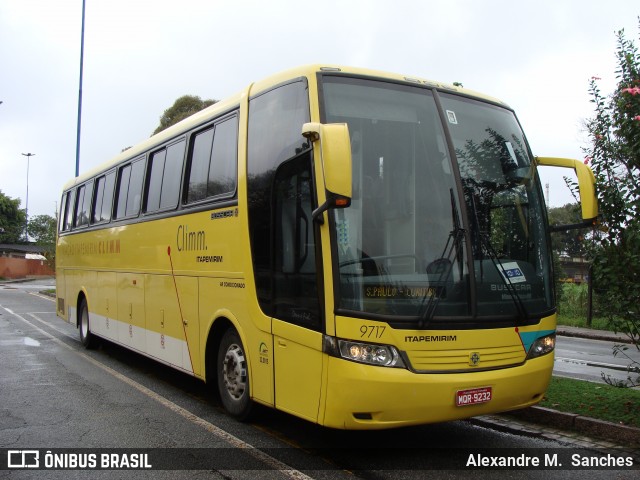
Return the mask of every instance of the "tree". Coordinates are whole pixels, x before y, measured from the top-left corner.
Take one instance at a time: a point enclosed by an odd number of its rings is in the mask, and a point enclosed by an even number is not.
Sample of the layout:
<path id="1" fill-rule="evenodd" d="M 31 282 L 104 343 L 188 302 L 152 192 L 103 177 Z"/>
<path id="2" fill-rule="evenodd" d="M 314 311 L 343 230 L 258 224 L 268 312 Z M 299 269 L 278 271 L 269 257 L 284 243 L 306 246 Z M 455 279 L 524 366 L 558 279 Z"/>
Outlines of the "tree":
<path id="1" fill-rule="evenodd" d="M 160 124 L 153 133 L 154 135 L 209 106 L 215 104 L 218 100 L 207 99 L 209 100 L 202 100 L 199 96 L 185 95 L 178 98 L 170 108 L 166 109 L 160 119 Z"/>
<path id="2" fill-rule="evenodd" d="M 28 231 L 29 237 L 33 239 L 36 244 L 45 247 L 54 247 L 56 239 L 56 231 L 57 223 L 55 218 L 49 215 L 38 215 L 29 219 L 28 226 Z"/>
<path id="3" fill-rule="evenodd" d="M 554 251 L 558 256 L 581 257 L 585 256 L 586 250 L 584 240 L 584 229 L 572 229 L 561 231 L 555 231 L 551 233 L 552 243 L 552 247 Z M 549 223 L 551 226 L 558 225 L 574 225 L 581 222 L 581 214 L 580 205 L 575 203 L 570 203 L 560 207 L 549 208 L 548 213 Z"/>
<path id="4" fill-rule="evenodd" d="M 19 208 L 20 204 L 20 200 L 10 198 L 0 191 L 0 243 L 4 243 L 11 244 L 20 243 L 23 236 L 26 219 L 26 215 L 25 211 Z"/>
<path id="5" fill-rule="evenodd" d="M 38 215 L 29 219 L 27 229 L 29 237 L 33 239 L 35 243 L 41 247 L 44 255 L 47 259 L 47 263 L 52 270 L 55 270 L 55 246 L 56 240 L 57 222 L 54 217 L 47 215 Z"/>
<path id="6" fill-rule="evenodd" d="M 585 161 L 590 163 L 596 178 L 596 188 L 604 233 L 595 238 L 597 243 L 593 256 L 594 285 L 606 298 L 608 320 L 619 330 L 625 333 L 632 341 L 636 348 L 640 349 L 640 119 L 640 56 L 633 42 L 626 39 L 623 29 L 617 33 L 617 56 L 618 66 L 616 73 L 618 84 L 613 94 L 606 96 L 601 93 L 596 78 L 591 78 L 589 91 L 595 107 L 595 116 L 586 122 L 591 146 L 584 149 L 588 157 Z M 608 380 L 620 386 L 640 385 L 640 364 L 633 362 L 629 366 L 628 381 L 620 383 Z M 625 347 L 617 346 L 613 354 L 625 355 Z"/>

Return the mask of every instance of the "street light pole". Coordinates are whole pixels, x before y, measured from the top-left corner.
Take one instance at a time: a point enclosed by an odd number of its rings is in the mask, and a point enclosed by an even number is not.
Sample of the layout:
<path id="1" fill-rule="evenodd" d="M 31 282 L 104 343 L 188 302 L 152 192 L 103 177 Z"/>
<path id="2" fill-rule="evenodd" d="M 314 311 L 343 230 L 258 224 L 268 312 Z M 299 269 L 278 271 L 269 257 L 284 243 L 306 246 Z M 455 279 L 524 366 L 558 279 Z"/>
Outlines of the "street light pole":
<path id="1" fill-rule="evenodd" d="M 28 233 L 27 229 L 28 225 L 28 202 L 29 190 L 28 186 L 29 182 L 29 171 L 30 157 L 36 155 L 32 153 L 22 153 L 22 155 L 27 157 L 27 179 L 26 188 L 25 211 L 25 240 L 29 241 L 28 240 Z"/>
<path id="2" fill-rule="evenodd" d="M 82 5 L 81 39 L 80 58 L 79 88 L 78 99 L 77 129 L 76 148 L 75 171 L 75 176 L 78 177 L 79 173 L 80 142 L 81 136 L 81 125 L 82 103 L 83 66 L 84 50 L 85 11 L 85 0 L 83 0 Z"/>

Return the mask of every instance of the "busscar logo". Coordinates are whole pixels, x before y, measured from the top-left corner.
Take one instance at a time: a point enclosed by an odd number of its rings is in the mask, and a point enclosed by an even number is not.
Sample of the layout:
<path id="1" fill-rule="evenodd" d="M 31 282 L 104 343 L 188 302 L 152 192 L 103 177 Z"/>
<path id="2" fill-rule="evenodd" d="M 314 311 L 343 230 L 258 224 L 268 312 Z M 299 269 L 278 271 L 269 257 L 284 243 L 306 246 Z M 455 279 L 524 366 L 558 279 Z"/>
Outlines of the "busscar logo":
<path id="1" fill-rule="evenodd" d="M 39 458 L 40 452 L 37 450 L 8 450 L 7 455 L 7 468 L 39 468 L 40 464 Z"/>

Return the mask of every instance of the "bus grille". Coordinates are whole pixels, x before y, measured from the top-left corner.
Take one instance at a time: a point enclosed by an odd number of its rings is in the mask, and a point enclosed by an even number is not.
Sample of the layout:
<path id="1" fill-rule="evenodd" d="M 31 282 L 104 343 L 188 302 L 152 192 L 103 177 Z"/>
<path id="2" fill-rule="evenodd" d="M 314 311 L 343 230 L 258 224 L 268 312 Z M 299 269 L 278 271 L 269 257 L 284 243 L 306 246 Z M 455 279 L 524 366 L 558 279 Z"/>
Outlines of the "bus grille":
<path id="1" fill-rule="evenodd" d="M 521 344 L 509 346 L 458 350 L 434 350 L 406 351 L 412 369 L 420 373 L 437 372 L 468 371 L 473 371 L 502 368 L 522 364 L 525 360 L 526 354 Z"/>

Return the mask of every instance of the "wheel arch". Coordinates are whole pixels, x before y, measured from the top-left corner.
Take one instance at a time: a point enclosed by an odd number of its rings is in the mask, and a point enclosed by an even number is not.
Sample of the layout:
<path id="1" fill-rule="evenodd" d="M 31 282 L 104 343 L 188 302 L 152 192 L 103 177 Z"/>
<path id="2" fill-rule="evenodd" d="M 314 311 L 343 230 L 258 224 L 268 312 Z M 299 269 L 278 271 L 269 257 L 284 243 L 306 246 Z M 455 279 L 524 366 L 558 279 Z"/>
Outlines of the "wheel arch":
<path id="1" fill-rule="evenodd" d="M 87 305 L 88 312 L 90 312 L 88 296 L 85 290 L 83 288 L 79 290 L 76 300 L 75 324 L 76 328 L 78 328 L 80 324 L 80 317 L 82 313 L 80 306 L 83 300 Z"/>
<path id="2" fill-rule="evenodd" d="M 214 316 L 208 331 L 207 338 L 205 345 L 204 366 L 204 377 L 207 384 L 215 388 L 217 384 L 217 370 L 215 367 L 217 360 L 217 356 L 222 338 L 227 330 L 231 328 L 237 332 L 245 349 L 247 348 L 247 340 L 236 318 L 227 310 L 218 312 Z M 251 368 L 249 368 L 249 381 L 251 384 Z M 249 365 L 251 360 L 246 358 Z"/>

